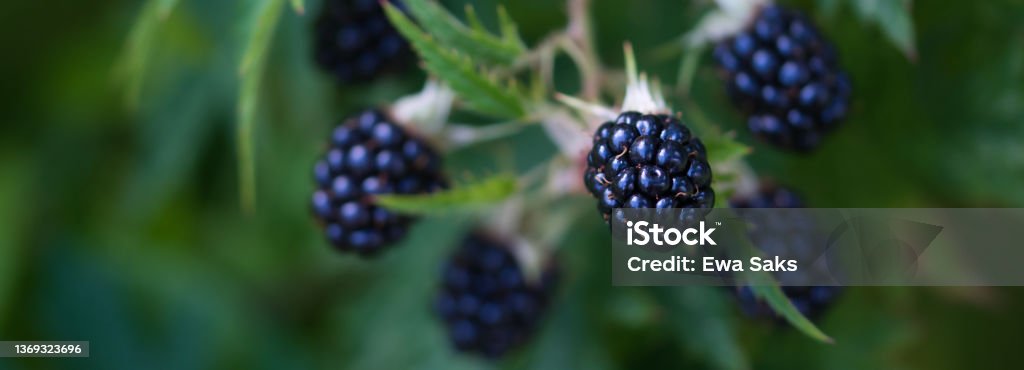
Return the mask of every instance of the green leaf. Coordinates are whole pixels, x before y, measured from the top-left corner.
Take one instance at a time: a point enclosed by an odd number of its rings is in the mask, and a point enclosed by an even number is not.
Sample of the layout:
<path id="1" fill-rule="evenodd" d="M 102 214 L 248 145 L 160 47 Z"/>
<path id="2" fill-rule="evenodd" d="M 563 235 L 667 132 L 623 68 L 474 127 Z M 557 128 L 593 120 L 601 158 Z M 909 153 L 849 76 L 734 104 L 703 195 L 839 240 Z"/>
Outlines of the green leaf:
<path id="1" fill-rule="evenodd" d="M 443 47 L 432 37 L 425 33 L 399 10 L 390 4 L 385 4 L 385 11 L 393 24 L 411 43 L 424 62 L 426 70 L 448 83 L 469 107 L 481 113 L 509 119 L 520 118 L 525 114 L 524 99 L 514 85 L 504 86 L 487 75 L 485 71 L 478 70 L 475 62 L 457 50 Z"/>
<path id="2" fill-rule="evenodd" d="M 152 0 L 157 3 L 157 13 L 160 17 L 165 19 L 170 13 L 177 4 L 179 0 Z"/>
<path id="3" fill-rule="evenodd" d="M 271 43 L 276 25 L 284 7 L 283 0 L 264 0 L 261 7 L 256 8 L 257 14 L 240 64 L 241 85 L 238 99 L 237 110 L 239 122 L 237 128 L 237 142 L 239 173 L 240 199 L 243 210 L 252 211 L 255 206 L 255 156 L 253 132 L 256 118 L 256 111 L 267 51 Z"/>
<path id="4" fill-rule="evenodd" d="M 909 1 L 878 1 L 880 6 L 875 18 L 876 21 L 889 40 L 904 52 L 909 59 L 916 59 L 915 32 L 913 26 L 912 17 L 910 13 L 910 5 Z"/>
<path id="5" fill-rule="evenodd" d="M 690 125 L 707 149 L 708 159 L 713 168 L 717 165 L 731 161 L 740 159 L 751 152 L 751 148 L 735 139 L 735 132 L 723 132 L 720 127 L 712 123 L 699 106 L 690 99 L 684 99 L 685 115 L 686 120 L 684 122 Z"/>
<path id="6" fill-rule="evenodd" d="M 470 4 L 465 4 L 465 13 L 467 21 L 469 25 L 474 31 L 483 32 L 487 32 L 476 12 L 474 7 Z"/>
<path id="7" fill-rule="evenodd" d="M 725 163 L 730 161 L 737 160 L 750 153 L 752 148 L 736 140 L 734 132 L 728 132 L 709 135 L 702 137 L 702 143 L 704 143 L 707 150 L 709 163 L 715 164 L 718 163 Z"/>
<path id="8" fill-rule="evenodd" d="M 813 339 L 827 343 L 834 343 L 833 339 L 820 330 L 817 326 L 804 316 L 798 310 L 784 293 L 778 284 L 773 275 L 765 271 L 755 271 L 751 270 L 740 273 L 738 277 L 744 279 L 737 284 L 749 286 L 756 297 L 768 304 L 773 311 L 785 319 L 794 327 Z M 740 243 L 744 243 L 739 250 L 741 254 L 737 257 L 744 258 L 755 255 L 756 248 L 749 244 L 749 240 L 740 238 Z"/>
<path id="9" fill-rule="evenodd" d="M 840 0 L 818 0 L 818 6 L 825 15 L 830 17 L 835 15 L 837 12 L 840 4 Z"/>
<path id="10" fill-rule="evenodd" d="M 910 14 L 911 0 L 848 0 L 863 20 L 876 23 L 890 42 L 904 53 L 908 59 L 915 60 L 917 55 L 915 32 L 913 26 L 912 15 Z M 819 0 L 819 4 L 827 14 L 835 14 L 837 0 Z"/>
<path id="11" fill-rule="evenodd" d="M 455 211 L 469 211 L 476 210 L 501 201 L 507 198 L 515 192 L 518 186 L 515 176 L 510 175 L 498 175 L 475 183 L 458 186 L 452 189 L 440 192 L 418 195 L 384 195 L 376 197 L 379 204 L 402 213 L 419 214 L 443 214 Z"/>
<path id="12" fill-rule="evenodd" d="M 410 0 L 405 2 L 409 9 L 423 29 L 429 34 L 435 37 L 442 46 L 460 51 L 475 61 L 491 64 L 512 65 L 526 49 L 519 39 L 515 25 L 499 9 L 503 38 L 496 37 L 487 32 L 481 25 L 474 12 L 469 13 L 472 27 L 468 27 L 434 1 L 426 0 Z"/>
<path id="13" fill-rule="evenodd" d="M 27 235 L 31 229 L 28 215 L 32 215 L 34 203 L 30 200 L 35 199 L 33 181 L 36 177 L 33 156 L 21 156 L 9 155 L 10 151 L 1 151 L 0 156 L 0 204 L 0 326 L 5 325 L 9 310 L 17 308 L 18 297 L 14 295 L 22 279 L 23 257 L 28 255 L 28 247 Z"/>
<path id="14" fill-rule="evenodd" d="M 291 0 L 291 5 L 294 11 L 298 14 L 303 14 L 305 13 L 305 9 L 304 0 Z"/>
<path id="15" fill-rule="evenodd" d="M 116 64 L 115 77 L 121 80 L 126 85 L 126 100 L 128 105 L 134 109 L 137 105 L 142 85 L 144 80 L 146 67 L 149 57 L 153 49 L 159 25 L 165 20 L 177 3 L 177 0 L 150 0 L 145 3 L 130 32 L 124 48 Z"/>
<path id="16" fill-rule="evenodd" d="M 805 334 L 814 339 L 827 343 L 834 343 L 834 340 L 823 332 L 812 322 L 800 313 L 797 309 L 787 297 L 777 283 L 772 279 L 764 279 L 765 281 L 750 285 L 755 294 L 766 302 L 775 312 L 783 317 L 793 326 Z"/>
<path id="17" fill-rule="evenodd" d="M 499 5 L 497 8 L 497 12 L 499 21 L 499 27 L 502 37 L 506 44 L 515 45 L 520 49 L 525 49 L 525 43 L 522 39 L 518 31 L 518 27 L 511 18 L 504 6 Z"/>
<path id="18" fill-rule="evenodd" d="M 705 359 L 712 368 L 727 370 L 741 370 L 750 368 L 749 360 L 742 347 L 735 329 L 734 316 L 728 308 L 729 303 L 722 295 L 720 290 L 714 287 L 700 287 L 696 286 L 667 289 L 657 289 L 657 295 L 671 314 L 666 322 L 680 333 L 684 333 L 678 336 L 686 350 Z M 700 335 L 689 335 L 685 333 L 701 333 Z"/>

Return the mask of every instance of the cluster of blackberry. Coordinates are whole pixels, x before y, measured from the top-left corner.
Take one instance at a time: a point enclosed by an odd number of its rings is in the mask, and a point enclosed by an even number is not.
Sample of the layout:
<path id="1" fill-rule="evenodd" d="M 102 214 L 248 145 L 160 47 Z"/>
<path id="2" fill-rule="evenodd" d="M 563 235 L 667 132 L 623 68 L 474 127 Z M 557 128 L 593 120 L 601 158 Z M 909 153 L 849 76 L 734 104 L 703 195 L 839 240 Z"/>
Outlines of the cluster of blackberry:
<path id="1" fill-rule="evenodd" d="M 808 151 L 818 146 L 823 135 L 837 126 L 846 117 L 851 91 L 850 81 L 838 64 L 835 49 L 819 32 L 811 21 L 798 11 L 770 5 L 761 9 L 748 28 L 718 43 L 714 49 L 713 56 L 725 76 L 728 91 L 733 102 L 748 116 L 748 127 L 757 136 L 775 145 L 799 151 Z"/>
<path id="2" fill-rule="evenodd" d="M 713 56 L 726 77 L 731 100 L 747 115 L 749 128 L 756 136 L 783 147 L 805 152 L 818 146 L 823 135 L 838 125 L 846 116 L 851 92 L 850 81 L 838 64 L 835 50 L 805 15 L 771 4 L 760 9 L 748 28 L 716 44 Z M 332 134 L 329 149 L 313 168 L 317 187 L 312 196 L 312 209 L 331 245 L 365 256 L 376 254 L 403 237 L 414 218 L 377 205 L 374 194 L 419 194 L 437 191 L 448 186 L 440 168 L 441 157 L 424 141 L 412 135 L 377 111 L 371 110 L 345 120 Z M 583 178 L 586 189 L 598 200 L 597 208 L 608 223 L 615 208 L 681 208 L 700 213 L 715 206 L 715 191 L 711 188 L 712 172 L 703 143 L 675 116 L 628 111 L 601 125 L 594 134 Z M 529 280 L 505 241 L 481 232 L 472 232 L 446 264 L 434 309 L 444 322 L 455 349 L 495 359 L 524 344 L 535 331 L 550 302 L 559 275 L 555 264 L 545 266 L 538 281 Z M 342 82 L 364 82 L 411 62 L 410 46 L 389 23 L 379 0 L 327 0 L 315 26 L 315 61 Z M 811 286 L 785 286 L 782 291 L 805 316 L 815 317 L 832 303 L 841 290 L 837 287 Z M 800 198 L 785 189 L 769 187 L 753 198 L 730 200 L 733 208 L 803 208 Z M 800 236 L 802 220 L 766 220 L 749 235 L 754 244 L 767 252 L 789 248 L 772 244 L 774 232 Z M 743 310 L 754 317 L 778 317 L 744 285 L 734 290 Z M 401 9 L 401 1 L 391 0 Z"/>
<path id="3" fill-rule="evenodd" d="M 793 192 L 784 188 L 772 186 L 763 186 L 759 193 L 753 196 L 731 200 L 730 204 L 738 214 L 754 226 L 748 235 L 753 245 L 768 255 L 778 255 L 784 258 L 795 258 L 804 262 L 812 259 L 810 246 L 816 245 L 813 241 L 813 220 L 805 212 L 773 212 L 769 214 L 762 214 L 758 212 L 744 212 L 743 208 L 804 208 L 804 202 Z M 797 286 L 787 285 L 782 287 L 783 292 L 803 315 L 810 318 L 816 318 L 833 303 L 841 291 L 840 286 Z M 752 317 L 763 318 L 779 318 L 769 306 L 755 295 L 749 286 L 735 287 L 734 292 L 742 311 Z M 795 273 L 808 270 L 802 268 Z"/>
<path id="4" fill-rule="evenodd" d="M 479 354 L 489 358 L 497 358 L 522 345 L 530 338 L 546 310 L 556 286 L 558 275 L 557 266 L 551 263 L 544 268 L 539 281 L 533 282 L 524 277 L 524 272 L 504 241 L 480 232 L 474 232 L 465 239 L 461 247 L 450 258 L 444 267 L 442 285 L 435 303 L 435 311 L 445 323 L 452 343 L 456 349 L 465 352 Z"/>
<path id="5" fill-rule="evenodd" d="M 593 146 L 588 156 L 583 181 L 588 191 L 598 199 L 598 208 L 607 222 L 610 218 L 611 211 L 616 208 L 713 208 L 716 196 L 711 186 L 712 174 L 704 146 L 678 118 L 667 115 L 642 114 L 637 112 L 624 112 L 613 122 L 606 122 L 599 127 L 593 137 Z"/>
<path id="6" fill-rule="evenodd" d="M 335 75 L 338 80 L 344 83 L 369 81 L 383 73 L 401 68 L 412 64 L 412 53 L 408 43 L 389 22 L 379 0 L 326 0 L 315 25 L 314 35 L 315 60 L 321 68 Z M 391 1 L 395 6 L 400 8 L 404 5 L 399 1 Z"/>
<path id="7" fill-rule="evenodd" d="M 413 217 L 398 214 L 376 204 L 373 197 L 377 194 L 416 194 L 436 191 L 447 186 L 440 168 L 441 158 L 428 144 L 389 120 L 379 111 L 369 110 L 348 119 L 334 129 L 328 152 L 314 165 L 314 177 L 318 187 L 311 198 L 314 216 L 322 223 L 327 239 L 341 251 L 353 251 L 365 256 L 377 253 L 387 245 L 396 242 L 404 236 Z"/>

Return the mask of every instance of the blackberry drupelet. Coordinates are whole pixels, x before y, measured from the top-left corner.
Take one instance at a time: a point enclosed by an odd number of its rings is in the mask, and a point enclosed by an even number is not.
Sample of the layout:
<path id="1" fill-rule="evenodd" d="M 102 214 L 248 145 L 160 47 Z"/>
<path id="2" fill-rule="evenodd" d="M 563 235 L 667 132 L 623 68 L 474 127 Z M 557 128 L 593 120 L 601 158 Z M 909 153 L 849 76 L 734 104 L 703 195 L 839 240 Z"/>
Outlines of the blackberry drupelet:
<path id="1" fill-rule="evenodd" d="M 745 198 L 737 198 L 730 200 L 730 204 L 738 214 L 754 226 L 748 233 L 751 242 L 768 256 L 778 255 L 784 258 L 794 258 L 805 261 L 814 259 L 814 250 L 810 246 L 815 245 L 813 220 L 807 212 L 773 212 L 769 215 L 758 212 L 744 212 L 743 208 L 804 208 L 804 202 L 793 192 L 784 188 L 767 185 L 763 185 L 758 194 Z M 842 291 L 841 286 L 800 286 L 786 285 L 781 287 L 783 292 L 803 315 L 809 318 L 817 318 L 832 304 Z M 743 312 L 752 317 L 780 319 L 768 305 L 757 297 L 749 286 L 740 286 L 733 290 Z M 801 267 L 798 273 L 814 267 Z"/>
<path id="2" fill-rule="evenodd" d="M 440 169 L 441 158 L 428 144 L 389 120 L 380 111 L 368 110 L 345 121 L 334 129 L 327 153 L 314 165 L 314 177 L 318 187 L 311 197 L 314 216 L 322 223 L 327 239 L 341 251 L 352 251 L 365 256 L 374 254 L 403 237 L 413 219 L 411 216 L 398 214 L 375 204 L 373 194 L 414 194 L 432 192 L 446 187 L 446 182 Z"/>
<path id="3" fill-rule="evenodd" d="M 748 127 L 755 136 L 778 146 L 799 151 L 808 151 L 818 146 L 824 134 L 838 126 L 846 116 L 851 92 L 850 81 L 839 65 L 834 47 L 819 32 L 812 21 L 799 12 L 774 5 L 769 5 L 761 9 L 747 28 L 732 36 L 717 43 L 713 55 L 728 84 L 727 89 L 733 103 L 743 111 L 748 120 Z"/>
<path id="4" fill-rule="evenodd" d="M 461 246 L 449 259 L 443 269 L 441 287 L 435 302 L 435 312 L 445 323 L 450 340 L 458 351 L 476 354 L 496 359 L 526 343 L 534 333 L 552 298 L 558 279 L 558 269 L 554 263 L 548 263 L 542 268 L 540 278 L 535 282 L 528 280 L 514 255 L 510 252 L 508 244 L 490 235 L 475 231 L 466 237 Z"/>
<path id="5" fill-rule="evenodd" d="M 599 127 L 593 136 L 593 146 L 587 158 L 587 165 L 584 175 L 584 183 L 589 192 L 598 199 L 598 208 L 607 223 L 614 208 L 691 208 L 710 209 L 714 206 L 715 194 L 711 186 L 712 174 L 704 146 L 679 119 L 668 115 L 643 114 L 636 112 L 624 112 L 613 122 L 606 122 Z"/>
<path id="6" fill-rule="evenodd" d="M 327 0 L 315 24 L 315 60 L 321 68 L 333 74 L 340 82 L 347 83 L 367 82 L 384 73 L 411 65 L 413 60 L 411 50 L 407 42 L 389 22 L 379 0 Z M 402 1 L 391 1 L 396 6 L 402 8 Z"/>

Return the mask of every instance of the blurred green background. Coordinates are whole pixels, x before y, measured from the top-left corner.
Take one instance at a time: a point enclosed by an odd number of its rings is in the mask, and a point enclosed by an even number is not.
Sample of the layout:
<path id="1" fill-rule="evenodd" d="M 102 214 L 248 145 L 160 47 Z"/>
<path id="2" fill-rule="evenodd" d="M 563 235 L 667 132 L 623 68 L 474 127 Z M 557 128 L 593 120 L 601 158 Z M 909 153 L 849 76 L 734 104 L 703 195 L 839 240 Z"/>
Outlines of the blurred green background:
<path id="1" fill-rule="evenodd" d="M 785 326 L 750 322 L 717 290 L 690 288 L 614 288 L 609 284 L 607 231 L 596 214 L 587 213 L 574 224 L 575 237 L 560 247 L 567 275 L 541 332 L 529 346 L 497 365 L 453 353 L 429 310 L 440 262 L 470 225 L 464 220 L 425 219 L 403 245 L 370 262 L 332 252 L 309 216 L 310 170 L 330 128 L 346 115 L 417 90 L 424 78 L 418 70 L 367 86 L 340 87 L 313 66 L 309 41 L 318 1 L 309 2 L 305 17 L 285 9 L 270 49 L 256 127 L 257 203 L 253 213 L 240 211 L 235 140 L 238 63 L 251 15 L 246 1 L 183 1 L 158 28 L 137 104 L 128 99 L 115 67 L 142 1 L 7 2 L 0 6 L 0 43 L 5 49 L 0 80 L 4 118 L 0 139 L 0 340 L 89 340 L 93 349 L 89 359 L 0 359 L 0 369 L 431 368 L 633 368 L 650 366 L 688 368 L 948 369 L 1013 367 L 1024 327 L 1024 290 L 1017 288 L 852 288 L 819 323 L 837 344 L 820 344 Z M 835 42 L 855 85 L 851 118 L 812 157 L 793 156 L 755 143 L 749 159 L 759 173 L 796 188 L 816 207 L 1024 207 L 1024 1 L 914 2 L 912 12 L 918 56 L 912 62 L 888 42 L 879 28 L 843 0 L 784 2 L 808 11 Z M 640 64 L 666 81 L 674 81 L 679 60 L 652 58 L 649 52 L 691 28 L 709 6 L 708 2 L 598 0 L 593 11 L 599 51 L 608 66 L 621 66 L 621 42 L 631 40 L 639 51 Z M 541 130 L 533 127 L 514 137 L 454 152 L 446 165 L 457 176 L 526 168 L 556 152 Z M 742 141 L 752 143 L 705 57 L 695 80 L 693 98 L 715 123 L 738 131 Z M 543 0 L 504 1 L 529 43 L 562 26 L 566 17 L 560 4 Z M 471 1 L 485 20 L 493 21 L 493 1 Z M 562 84 L 574 85 L 575 72 L 569 63 L 558 64 Z M 463 1 L 445 1 L 460 15 Z M 592 199 L 567 199 L 592 209 Z"/>

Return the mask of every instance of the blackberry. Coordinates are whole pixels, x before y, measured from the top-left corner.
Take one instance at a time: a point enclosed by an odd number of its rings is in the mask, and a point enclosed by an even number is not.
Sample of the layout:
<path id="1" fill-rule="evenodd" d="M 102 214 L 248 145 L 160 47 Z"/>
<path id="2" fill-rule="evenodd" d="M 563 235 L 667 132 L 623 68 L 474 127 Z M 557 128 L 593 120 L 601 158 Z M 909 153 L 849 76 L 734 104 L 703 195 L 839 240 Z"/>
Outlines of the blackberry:
<path id="1" fill-rule="evenodd" d="M 459 351 L 496 359 L 526 343 L 535 331 L 552 298 L 558 279 L 558 270 L 555 264 L 549 263 L 543 268 L 539 281 L 533 282 L 528 280 L 516 259 L 510 252 L 508 244 L 490 235 L 480 232 L 474 232 L 467 236 L 460 247 L 449 259 L 442 270 L 442 283 L 434 305 L 435 312 L 443 320 L 453 346 Z"/>
<path id="2" fill-rule="evenodd" d="M 327 0 L 315 24 L 314 35 L 315 60 L 321 68 L 333 74 L 340 82 L 347 83 L 367 82 L 384 73 L 411 65 L 412 53 L 408 43 L 389 22 L 379 0 Z M 391 2 L 401 9 L 403 5 L 400 0 Z"/>
<path id="3" fill-rule="evenodd" d="M 804 208 L 805 204 L 799 195 L 787 188 L 770 185 L 762 185 L 757 194 L 747 197 L 735 197 L 731 199 L 729 203 L 731 208 L 739 208 L 738 212 L 742 212 L 742 208 Z"/>
<path id="4" fill-rule="evenodd" d="M 315 217 L 319 220 L 330 243 L 342 251 L 353 251 L 363 255 L 371 255 L 402 238 L 413 220 L 411 216 L 398 214 L 375 204 L 373 194 L 416 194 L 436 191 L 447 186 L 440 169 L 440 157 L 428 144 L 387 119 L 380 111 L 368 110 L 343 122 L 334 129 L 327 152 L 314 166 L 314 178 L 318 187 L 312 195 L 312 209 Z"/>
<path id="5" fill-rule="evenodd" d="M 695 208 L 708 209 L 714 206 L 715 194 L 711 186 L 712 174 L 704 146 L 679 119 L 668 115 L 643 114 L 631 111 L 620 114 L 615 121 L 604 122 L 593 135 L 593 146 L 589 154 L 583 180 L 588 191 L 598 199 L 598 208 L 607 223 L 614 208 Z"/>
<path id="6" fill-rule="evenodd" d="M 735 198 L 730 200 L 730 204 L 740 216 L 752 224 L 753 228 L 748 234 L 751 242 L 768 256 L 778 255 L 783 258 L 795 258 L 804 262 L 814 259 L 812 246 L 815 245 L 813 220 L 808 213 L 779 211 L 768 214 L 757 212 L 744 212 L 743 208 L 804 208 L 804 203 L 797 194 L 785 188 L 768 185 L 763 185 L 758 194 L 745 198 Z M 783 292 L 803 315 L 809 318 L 816 318 L 832 304 L 841 292 L 842 288 L 838 286 L 802 286 L 786 285 L 781 287 Z M 781 320 L 767 304 L 756 297 L 749 286 L 735 287 L 734 292 L 742 311 L 749 316 L 757 318 L 773 318 Z M 802 267 L 787 277 L 801 278 L 801 272 L 813 267 Z"/>
<path id="7" fill-rule="evenodd" d="M 823 135 L 837 126 L 846 117 L 851 91 L 850 80 L 838 64 L 835 48 L 819 32 L 813 23 L 800 12 L 769 4 L 760 10 L 747 28 L 732 36 L 717 43 L 713 55 L 727 82 L 727 90 L 732 101 L 747 116 L 749 129 L 755 136 L 778 146 L 799 151 L 809 151 L 819 144 Z"/>

